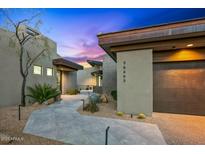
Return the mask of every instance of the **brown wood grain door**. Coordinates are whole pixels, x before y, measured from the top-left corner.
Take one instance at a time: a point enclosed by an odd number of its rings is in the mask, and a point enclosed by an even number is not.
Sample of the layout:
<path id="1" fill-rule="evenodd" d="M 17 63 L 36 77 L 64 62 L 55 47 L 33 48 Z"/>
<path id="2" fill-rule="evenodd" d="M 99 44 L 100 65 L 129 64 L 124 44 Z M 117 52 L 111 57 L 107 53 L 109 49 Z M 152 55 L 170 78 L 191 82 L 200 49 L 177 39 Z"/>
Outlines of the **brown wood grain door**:
<path id="1" fill-rule="evenodd" d="M 195 61 L 191 62 L 176 62 L 154 63 L 153 66 L 153 83 L 154 97 L 153 108 L 155 112 L 162 112 L 182 114 L 205 115 L 205 61 Z"/>

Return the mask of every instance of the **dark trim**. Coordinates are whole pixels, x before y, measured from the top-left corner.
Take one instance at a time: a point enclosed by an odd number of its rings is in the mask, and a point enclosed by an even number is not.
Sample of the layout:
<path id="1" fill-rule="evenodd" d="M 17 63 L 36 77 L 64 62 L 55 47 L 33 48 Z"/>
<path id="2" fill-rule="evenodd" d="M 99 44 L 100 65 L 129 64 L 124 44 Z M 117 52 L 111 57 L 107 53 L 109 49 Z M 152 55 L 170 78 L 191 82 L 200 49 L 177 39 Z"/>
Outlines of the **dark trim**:
<path id="1" fill-rule="evenodd" d="M 103 45 L 98 44 L 111 58 L 116 62 L 117 62 L 116 58 L 117 60 L 116 56 L 116 53 L 109 52 L 109 50 L 104 47 L 103 46 Z"/>
<path id="2" fill-rule="evenodd" d="M 98 71 L 91 72 L 91 75 L 95 76 L 93 75 L 102 76 L 103 75 L 103 71 L 101 70 L 96 70 Z"/>
<path id="3" fill-rule="evenodd" d="M 60 71 L 60 89 L 62 95 L 62 71 Z"/>
<path id="4" fill-rule="evenodd" d="M 84 67 L 78 64 L 63 58 L 56 58 L 58 59 L 53 59 L 53 65 L 60 66 L 62 66 L 77 70 L 82 70 L 83 68 Z"/>
<path id="5" fill-rule="evenodd" d="M 87 60 L 87 64 L 88 62 L 92 67 L 97 66 L 102 66 L 104 64 L 100 61 L 90 60 Z"/>
<path id="6" fill-rule="evenodd" d="M 154 61 L 151 63 L 155 64 L 166 63 L 183 63 L 196 62 L 204 62 L 205 60 L 200 59 L 198 60 L 190 60 L 182 61 L 184 60 L 170 61 Z"/>

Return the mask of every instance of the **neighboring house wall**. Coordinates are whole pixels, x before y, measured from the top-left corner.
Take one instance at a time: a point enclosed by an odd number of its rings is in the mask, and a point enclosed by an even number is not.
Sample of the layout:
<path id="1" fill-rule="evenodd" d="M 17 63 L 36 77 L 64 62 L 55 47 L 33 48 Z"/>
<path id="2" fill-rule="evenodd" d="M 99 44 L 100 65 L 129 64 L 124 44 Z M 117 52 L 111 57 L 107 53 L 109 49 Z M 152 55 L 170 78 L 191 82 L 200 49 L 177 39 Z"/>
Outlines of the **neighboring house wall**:
<path id="1" fill-rule="evenodd" d="M 77 72 L 68 72 L 64 71 L 63 73 L 62 71 L 62 94 L 66 94 L 67 90 L 75 88 L 77 88 Z"/>
<path id="2" fill-rule="evenodd" d="M 91 72 L 95 71 L 97 69 L 94 67 L 90 67 L 92 68 L 85 68 L 87 69 L 77 71 L 77 83 L 79 88 L 83 87 L 81 88 L 83 88 L 87 86 L 87 85 L 92 86 L 96 86 L 97 82 L 96 77 L 91 75 Z"/>
<path id="3" fill-rule="evenodd" d="M 103 65 L 103 76 L 102 83 L 103 93 L 105 93 L 110 99 L 111 95 L 110 94 L 112 90 L 117 90 L 117 65 L 115 61 L 108 55 L 106 55 L 104 56 Z"/>
<path id="4" fill-rule="evenodd" d="M 117 55 L 117 89 L 118 93 L 117 98 L 117 110 L 120 111 L 127 113 L 134 114 L 144 113 L 147 115 L 151 115 L 153 110 L 153 65 L 152 50 L 150 49 L 146 49 L 144 50 L 140 50 L 125 52 L 118 52 Z"/>
<path id="5" fill-rule="evenodd" d="M 14 34 L 11 32 L 5 31 L 7 30 L 0 29 L 0 65 L 1 69 L 0 78 L 0 106 L 4 106 L 15 105 L 20 104 L 21 96 L 21 88 L 22 78 L 20 74 L 19 67 L 19 56 L 17 52 L 17 43 L 11 39 Z M 56 43 L 49 39 L 45 37 L 42 38 L 37 40 L 40 43 L 35 44 L 35 40 L 34 42 L 28 42 L 26 48 L 29 52 L 30 50 L 31 57 L 39 53 L 42 49 L 47 48 L 48 48 L 48 52 L 49 56 L 45 55 L 46 56 L 42 56 L 33 64 L 44 67 L 43 68 L 43 74 L 41 75 L 34 75 L 33 72 L 33 65 L 30 69 L 29 74 L 27 78 L 27 86 L 32 86 L 37 83 L 45 83 L 50 84 L 54 87 L 58 86 L 57 85 L 57 81 L 56 70 L 52 63 L 52 59 L 57 58 L 59 57 L 56 52 Z M 46 73 L 46 69 L 47 67 L 55 69 L 54 70 L 54 76 L 47 76 Z"/>

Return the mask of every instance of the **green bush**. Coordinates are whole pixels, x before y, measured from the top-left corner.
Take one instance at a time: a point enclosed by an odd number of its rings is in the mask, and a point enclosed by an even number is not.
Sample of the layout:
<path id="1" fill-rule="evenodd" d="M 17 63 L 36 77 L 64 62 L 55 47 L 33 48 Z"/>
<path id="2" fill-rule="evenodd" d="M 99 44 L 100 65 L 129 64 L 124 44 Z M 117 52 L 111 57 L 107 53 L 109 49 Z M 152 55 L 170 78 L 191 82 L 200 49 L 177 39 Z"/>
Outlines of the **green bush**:
<path id="1" fill-rule="evenodd" d="M 34 85 L 34 87 L 27 87 L 27 88 L 29 92 L 30 93 L 26 96 L 28 96 L 34 99 L 34 100 L 40 102 L 38 103 L 42 103 L 47 100 L 51 98 L 58 97 L 56 96 L 60 95 L 60 90 L 59 92 L 57 88 L 52 88 L 52 86 L 47 84 L 42 84 L 44 85 L 39 84 L 35 84 L 37 85 Z"/>
<path id="2" fill-rule="evenodd" d="M 112 92 L 111 90 L 111 95 L 116 102 L 117 100 L 117 92 L 118 91 L 114 90 Z"/>
<path id="3" fill-rule="evenodd" d="M 69 89 L 68 91 L 67 89 L 67 94 L 70 95 L 75 95 L 79 93 L 81 93 L 76 89 Z"/>

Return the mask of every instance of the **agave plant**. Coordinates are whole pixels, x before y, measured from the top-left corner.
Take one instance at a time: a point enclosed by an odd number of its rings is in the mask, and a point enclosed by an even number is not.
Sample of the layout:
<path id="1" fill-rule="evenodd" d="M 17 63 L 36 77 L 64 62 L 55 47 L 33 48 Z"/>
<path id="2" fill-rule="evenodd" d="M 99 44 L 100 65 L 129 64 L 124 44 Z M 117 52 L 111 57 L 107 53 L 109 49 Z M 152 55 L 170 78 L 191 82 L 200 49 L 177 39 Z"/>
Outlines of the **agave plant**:
<path id="1" fill-rule="evenodd" d="M 42 103 L 47 100 L 54 97 L 58 96 L 60 93 L 57 88 L 52 88 L 52 86 L 47 84 L 42 84 L 44 85 L 39 84 L 35 84 L 37 85 L 34 85 L 34 87 L 26 87 L 28 88 L 29 94 L 26 96 L 28 96 L 34 99 L 34 100 L 40 102 L 38 103 Z"/>

